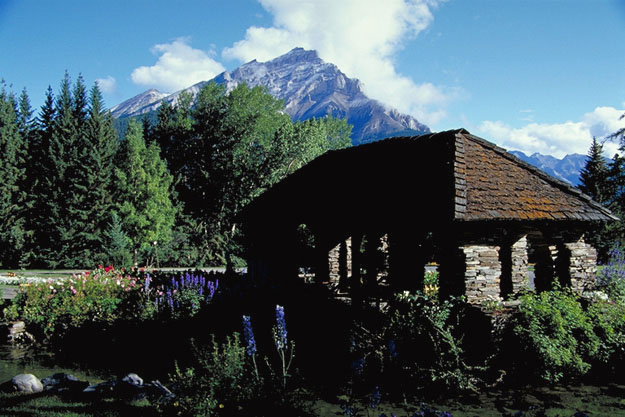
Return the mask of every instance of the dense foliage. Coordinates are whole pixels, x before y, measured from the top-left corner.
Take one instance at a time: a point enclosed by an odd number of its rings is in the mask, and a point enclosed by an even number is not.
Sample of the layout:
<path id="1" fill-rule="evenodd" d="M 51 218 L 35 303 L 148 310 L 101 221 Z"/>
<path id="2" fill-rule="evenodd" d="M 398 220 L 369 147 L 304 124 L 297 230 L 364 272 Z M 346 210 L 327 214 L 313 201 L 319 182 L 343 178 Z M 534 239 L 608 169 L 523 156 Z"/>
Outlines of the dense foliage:
<path id="1" fill-rule="evenodd" d="M 283 103 L 265 92 L 262 87 L 249 88 L 241 84 L 227 94 L 224 86 L 209 82 L 198 94 L 194 107 L 190 95 L 182 94 L 176 107 L 165 104 L 159 107 L 157 123 L 149 132 L 149 137 L 161 146 L 164 158 L 175 180 L 175 188 L 185 221 L 186 232 L 198 251 L 195 255 L 200 263 L 225 264 L 229 255 L 238 255 L 239 233 L 235 218 L 243 207 L 267 188 L 326 151 L 349 146 L 351 127 L 344 121 L 330 117 L 302 122 L 292 122 L 283 110 Z"/>
<path id="2" fill-rule="evenodd" d="M 241 255 L 241 233 L 235 219 L 242 208 L 265 189 L 324 152 L 350 145 L 351 125 L 331 117 L 293 123 L 283 110 L 283 104 L 260 87 L 250 88 L 242 84 L 227 94 L 223 86 L 211 82 L 200 90 L 194 103 L 190 94 L 182 94 L 175 106 L 164 103 L 155 117 L 143 117 L 143 124 L 133 120 L 124 120 L 124 132 L 117 132 L 111 114 L 105 107 L 97 83 L 88 91 L 80 75 L 74 83 L 66 72 L 56 97 L 48 87 L 45 103 L 35 118 L 25 90 L 18 99 L 3 86 L 0 92 L 0 223 L 0 267 L 88 268 L 98 263 L 119 265 L 221 265 L 237 262 Z"/>

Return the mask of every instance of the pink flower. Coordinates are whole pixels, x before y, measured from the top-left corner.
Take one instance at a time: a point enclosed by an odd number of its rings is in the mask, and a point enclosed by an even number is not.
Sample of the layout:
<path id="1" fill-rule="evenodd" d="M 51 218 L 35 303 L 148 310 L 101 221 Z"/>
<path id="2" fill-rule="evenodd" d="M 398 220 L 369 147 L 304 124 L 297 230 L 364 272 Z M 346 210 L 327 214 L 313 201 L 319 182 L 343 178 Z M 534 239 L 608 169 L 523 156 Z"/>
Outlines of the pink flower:
<path id="1" fill-rule="evenodd" d="M 107 266 L 109 267 L 104 268 L 105 272 L 107 272 L 107 273 L 112 270 L 114 270 L 114 267 L 111 265 Z"/>

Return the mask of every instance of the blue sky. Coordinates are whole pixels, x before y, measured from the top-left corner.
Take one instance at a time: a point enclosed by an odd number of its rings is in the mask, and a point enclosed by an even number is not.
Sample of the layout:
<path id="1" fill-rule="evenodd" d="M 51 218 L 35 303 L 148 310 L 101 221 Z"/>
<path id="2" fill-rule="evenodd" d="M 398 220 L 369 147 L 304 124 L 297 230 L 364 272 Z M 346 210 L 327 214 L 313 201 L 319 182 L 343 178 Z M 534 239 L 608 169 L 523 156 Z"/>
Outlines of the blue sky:
<path id="1" fill-rule="evenodd" d="M 601 137 L 625 125 L 618 117 L 625 112 L 625 0 L 325 0 L 305 1 L 283 0 L 93 0 L 0 0 L 0 76 L 16 93 L 26 86 L 34 107 L 39 108 L 49 84 L 56 92 L 66 69 L 74 79 L 81 73 L 89 85 L 98 80 L 109 108 L 149 88 L 172 92 L 254 59 L 266 61 L 299 46 L 317 50 L 322 59 L 337 64 L 348 76 L 361 79 L 368 95 L 414 116 L 436 131 L 461 127 L 509 149 L 563 156 L 568 153 L 586 153 L 593 135 Z M 617 145 L 607 144 L 607 154 L 613 154 Z"/>

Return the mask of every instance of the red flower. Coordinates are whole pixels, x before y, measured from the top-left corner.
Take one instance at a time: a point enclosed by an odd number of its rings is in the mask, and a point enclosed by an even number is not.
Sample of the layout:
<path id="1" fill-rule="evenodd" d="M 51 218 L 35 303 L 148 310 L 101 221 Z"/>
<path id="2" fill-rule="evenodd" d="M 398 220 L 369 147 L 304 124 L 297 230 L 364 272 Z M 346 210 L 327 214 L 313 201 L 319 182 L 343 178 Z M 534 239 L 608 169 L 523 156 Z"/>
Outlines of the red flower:
<path id="1" fill-rule="evenodd" d="M 104 268 L 105 272 L 108 273 L 110 271 L 114 269 L 115 268 L 111 265 L 107 266 L 109 267 Z"/>

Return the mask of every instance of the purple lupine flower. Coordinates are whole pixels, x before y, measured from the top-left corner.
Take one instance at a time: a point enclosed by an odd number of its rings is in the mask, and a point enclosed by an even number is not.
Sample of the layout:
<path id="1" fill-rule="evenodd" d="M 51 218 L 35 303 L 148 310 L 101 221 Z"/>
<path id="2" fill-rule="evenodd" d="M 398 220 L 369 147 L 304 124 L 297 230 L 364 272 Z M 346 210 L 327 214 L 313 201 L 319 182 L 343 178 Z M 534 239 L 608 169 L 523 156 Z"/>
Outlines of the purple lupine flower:
<path id="1" fill-rule="evenodd" d="M 256 351 L 257 351 L 256 344 L 251 324 L 251 320 L 250 316 L 245 316 L 244 314 L 243 319 L 243 323 L 244 339 L 247 345 L 246 347 L 247 355 L 251 356 L 255 355 Z"/>
<path id="2" fill-rule="evenodd" d="M 280 306 L 281 305 L 276 305 L 276 338 L 275 342 L 278 350 L 285 348 L 287 348 L 287 333 L 285 320 L 284 307 Z"/>
<path id="3" fill-rule="evenodd" d="M 364 358 L 359 358 L 359 359 L 352 361 L 352 363 L 351 368 L 355 375 L 359 375 L 362 374 L 364 367 L 365 362 Z"/>
<path id="4" fill-rule="evenodd" d="M 373 409 L 377 408 L 381 401 L 381 395 L 380 390 L 378 386 L 376 386 L 371 396 L 370 401 L 370 407 Z"/>
<path id="5" fill-rule="evenodd" d="M 151 280 L 149 273 L 147 273 L 146 276 L 144 284 L 144 289 L 146 292 L 148 291 Z"/>
<path id="6" fill-rule="evenodd" d="M 397 358 L 398 355 L 395 341 L 392 338 L 388 343 L 389 352 L 392 358 Z"/>

